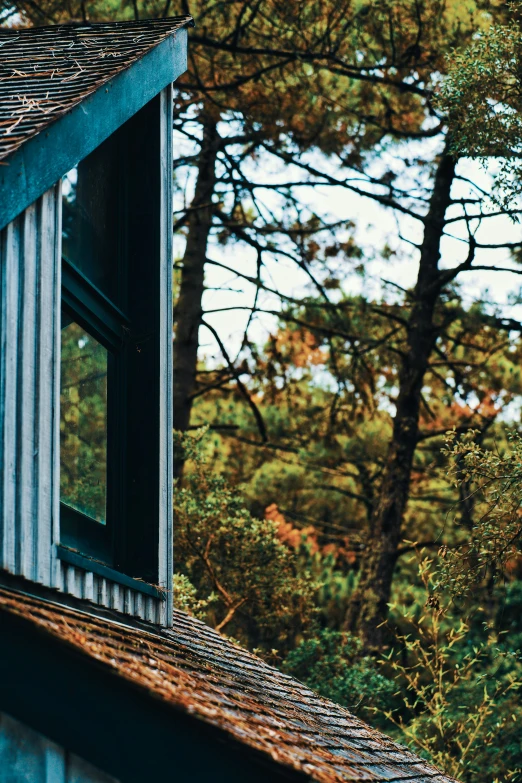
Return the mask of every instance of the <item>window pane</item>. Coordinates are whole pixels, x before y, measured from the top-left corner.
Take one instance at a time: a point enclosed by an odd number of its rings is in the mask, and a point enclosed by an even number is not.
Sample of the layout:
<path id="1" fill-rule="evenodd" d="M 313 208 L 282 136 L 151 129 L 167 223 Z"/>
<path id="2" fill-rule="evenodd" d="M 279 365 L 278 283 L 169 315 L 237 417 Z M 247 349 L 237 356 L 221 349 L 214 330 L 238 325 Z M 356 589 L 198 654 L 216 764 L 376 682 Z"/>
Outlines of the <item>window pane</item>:
<path id="1" fill-rule="evenodd" d="M 89 280 L 94 285 L 116 304 L 121 305 L 118 289 L 117 263 L 118 259 L 118 194 L 119 190 L 118 157 L 114 148 L 114 140 L 111 136 L 108 140 L 83 160 L 63 178 L 62 248 L 64 257 L 85 275 Z"/>
<path id="2" fill-rule="evenodd" d="M 61 501 L 102 524 L 106 524 L 107 472 L 107 383 L 108 351 L 64 312 L 62 312 L 61 353 L 60 436 L 60 477 Z"/>

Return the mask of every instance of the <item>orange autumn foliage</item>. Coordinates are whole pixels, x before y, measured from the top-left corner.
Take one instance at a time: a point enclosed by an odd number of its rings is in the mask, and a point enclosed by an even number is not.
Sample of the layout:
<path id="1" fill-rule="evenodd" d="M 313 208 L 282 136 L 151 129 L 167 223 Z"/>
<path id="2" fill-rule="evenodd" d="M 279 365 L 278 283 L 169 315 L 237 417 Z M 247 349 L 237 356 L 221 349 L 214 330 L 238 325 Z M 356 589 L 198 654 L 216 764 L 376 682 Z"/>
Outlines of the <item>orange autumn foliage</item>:
<path id="1" fill-rule="evenodd" d="M 274 522 L 277 526 L 276 535 L 281 542 L 296 550 L 303 546 L 307 547 L 312 555 L 318 553 L 324 557 L 331 556 L 337 561 L 341 560 L 352 566 L 356 560 L 356 554 L 350 547 L 348 536 L 343 537 L 342 543 L 330 543 L 321 545 L 319 541 L 319 532 L 312 524 L 302 528 L 296 527 L 287 521 L 274 502 L 265 509 L 265 519 Z"/>
<path id="2" fill-rule="evenodd" d="M 284 354 L 293 365 L 300 368 L 315 365 L 325 364 L 327 360 L 327 351 L 323 348 L 319 347 L 317 336 L 310 331 L 304 328 L 294 329 L 286 328 L 279 331 L 275 340 L 276 348 L 279 354 Z"/>

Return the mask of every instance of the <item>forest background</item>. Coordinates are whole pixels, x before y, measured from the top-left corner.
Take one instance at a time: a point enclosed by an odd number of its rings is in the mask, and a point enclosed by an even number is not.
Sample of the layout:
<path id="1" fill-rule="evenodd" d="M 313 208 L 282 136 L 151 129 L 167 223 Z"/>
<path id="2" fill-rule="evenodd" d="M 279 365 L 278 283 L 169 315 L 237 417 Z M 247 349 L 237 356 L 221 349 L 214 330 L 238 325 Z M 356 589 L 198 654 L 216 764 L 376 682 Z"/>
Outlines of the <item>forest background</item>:
<path id="1" fill-rule="evenodd" d="M 522 670 L 521 449 L 520 422 L 522 331 L 520 201 L 521 38 L 519 4 L 465 0 L 190 0 L 0 0 L 2 24 L 50 24 L 193 14 L 198 25 L 190 35 L 189 71 L 178 81 L 175 102 L 176 270 L 174 343 L 176 458 L 176 591 L 177 604 L 406 743 L 462 781 L 516 781 L 522 779 Z"/>

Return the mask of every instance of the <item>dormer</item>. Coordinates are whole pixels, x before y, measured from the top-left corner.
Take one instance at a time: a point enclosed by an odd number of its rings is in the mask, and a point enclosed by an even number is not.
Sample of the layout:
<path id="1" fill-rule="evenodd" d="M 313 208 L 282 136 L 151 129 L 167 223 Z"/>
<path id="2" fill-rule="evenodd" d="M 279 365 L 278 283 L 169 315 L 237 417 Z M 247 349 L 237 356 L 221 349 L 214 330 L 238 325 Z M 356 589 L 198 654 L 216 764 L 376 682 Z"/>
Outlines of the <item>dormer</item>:
<path id="1" fill-rule="evenodd" d="M 0 571 L 163 626 L 171 625 L 172 609 L 172 360 L 172 83 L 186 70 L 188 17 L 152 21 L 77 25 L 0 31 Z"/>

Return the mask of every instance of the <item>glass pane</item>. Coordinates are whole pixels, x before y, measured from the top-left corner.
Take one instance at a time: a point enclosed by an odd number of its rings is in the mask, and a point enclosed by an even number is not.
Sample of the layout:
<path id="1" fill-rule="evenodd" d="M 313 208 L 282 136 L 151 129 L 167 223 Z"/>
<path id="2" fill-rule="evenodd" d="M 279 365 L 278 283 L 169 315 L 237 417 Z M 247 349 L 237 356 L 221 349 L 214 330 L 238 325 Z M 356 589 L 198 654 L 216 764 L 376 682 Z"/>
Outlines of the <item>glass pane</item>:
<path id="1" fill-rule="evenodd" d="M 102 524 L 106 524 L 107 472 L 107 381 L 108 351 L 64 312 L 62 312 L 61 353 L 60 436 L 60 479 L 61 501 Z"/>
<path id="2" fill-rule="evenodd" d="M 117 157 L 112 136 L 108 140 L 83 160 L 63 178 L 62 186 L 63 202 L 62 225 L 62 246 L 63 256 L 78 269 L 100 290 L 116 304 L 120 304 L 117 287 L 118 233 L 118 180 Z"/>

